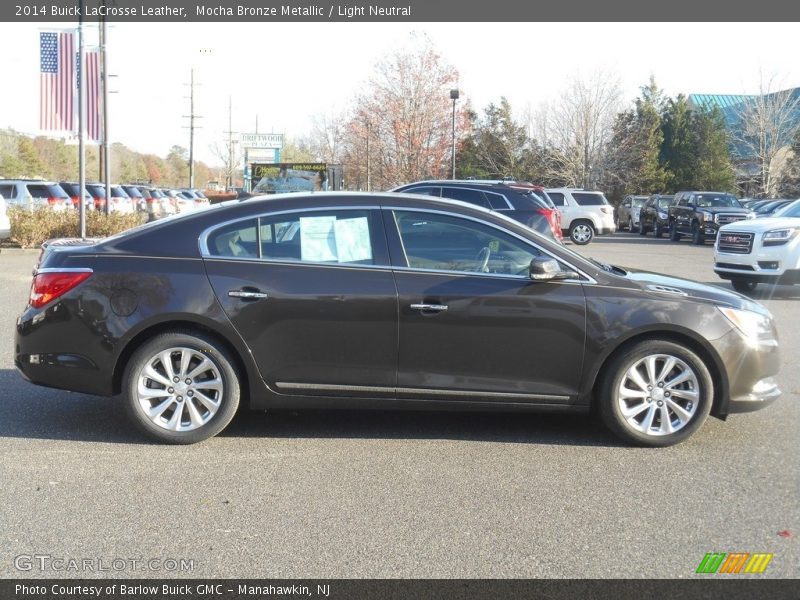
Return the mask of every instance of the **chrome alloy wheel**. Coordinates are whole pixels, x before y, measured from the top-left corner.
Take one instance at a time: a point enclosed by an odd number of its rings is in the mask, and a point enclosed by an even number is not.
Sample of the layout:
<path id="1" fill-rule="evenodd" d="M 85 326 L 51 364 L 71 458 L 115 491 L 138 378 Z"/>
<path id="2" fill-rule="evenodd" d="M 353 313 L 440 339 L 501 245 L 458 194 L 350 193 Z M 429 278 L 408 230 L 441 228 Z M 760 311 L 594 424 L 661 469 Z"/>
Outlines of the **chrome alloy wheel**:
<path id="1" fill-rule="evenodd" d="M 188 347 L 173 347 L 165 350 L 151 357 L 137 376 L 137 401 L 144 415 L 156 425 L 164 429 L 174 431 L 190 431 L 200 428 L 211 420 L 218 411 L 223 397 L 224 385 L 218 367 L 202 352 Z"/>
<path id="2" fill-rule="evenodd" d="M 698 408 L 700 397 L 700 386 L 697 375 L 689 365 L 679 358 L 666 354 L 652 354 L 638 360 L 629 367 L 620 381 L 617 393 L 617 400 L 621 414 L 631 428 L 650 436 L 661 436 L 671 434 L 682 429 L 692 420 Z"/>
<path id="3" fill-rule="evenodd" d="M 591 226 L 584 224 L 579 224 L 574 226 L 571 233 L 571 237 L 574 242 L 581 245 L 588 243 L 593 238 L 593 232 Z"/>

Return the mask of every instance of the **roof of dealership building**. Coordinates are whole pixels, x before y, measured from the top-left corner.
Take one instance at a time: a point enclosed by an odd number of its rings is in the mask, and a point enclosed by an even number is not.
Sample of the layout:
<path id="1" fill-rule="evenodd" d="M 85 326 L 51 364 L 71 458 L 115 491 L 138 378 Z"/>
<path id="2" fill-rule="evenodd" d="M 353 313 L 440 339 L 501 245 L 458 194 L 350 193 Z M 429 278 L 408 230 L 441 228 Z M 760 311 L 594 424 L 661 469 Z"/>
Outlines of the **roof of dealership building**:
<path id="1" fill-rule="evenodd" d="M 688 99 L 689 106 L 694 110 L 701 109 L 710 110 L 714 108 L 720 109 L 727 127 L 731 133 L 736 134 L 741 128 L 742 121 L 750 109 L 749 105 L 757 99 L 759 95 L 734 95 L 712 94 L 689 94 Z M 767 99 L 788 95 L 786 102 L 795 104 L 792 120 L 800 123 L 800 86 L 766 94 Z M 734 150 L 742 158 L 747 159 L 749 153 L 743 144 L 734 144 Z M 781 97 L 778 102 L 784 101 Z"/>

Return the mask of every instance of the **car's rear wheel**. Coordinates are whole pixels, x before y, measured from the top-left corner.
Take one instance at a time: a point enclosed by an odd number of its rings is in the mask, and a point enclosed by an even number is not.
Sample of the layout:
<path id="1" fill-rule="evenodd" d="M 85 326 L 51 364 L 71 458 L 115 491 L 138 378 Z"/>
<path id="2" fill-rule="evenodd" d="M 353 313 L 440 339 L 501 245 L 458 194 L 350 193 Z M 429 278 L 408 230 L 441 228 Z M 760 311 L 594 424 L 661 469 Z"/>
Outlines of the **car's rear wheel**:
<path id="1" fill-rule="evenodd" d="M 669 446 L 687 439 L 702 425 L 709 413 L 713 399 L 713 383 L 708 368 L 697 354 L 675 343 L 662 340 L 647 340 L 634 345 L 614 357 L 608 366 L 600 387 L 599 407 L 602 418 L 610 429 L 627 442 L 644 446 Z"/>
<path id="2" fill-rule="evenodd" d="M 735 278 L 731 280 L 732 287 L 737 291 L 743 293 L 747 292 L 751 292 L 755 290 L 757 286 L 757 282 L 751 280 L 740 278 Z"/>
<path id="3" fill-rule="evenodd" d="M 124 387 L 127 411 L 134 422 L 148 436 L 162 442 L 177 444 L 189 444 L 199 442 L 215 435 L 227 426 L 235 414 L 239 404 L 240 386 L 232 361 L 218 342 L 201 334 L 186 332 L 169 332 L 154 337 L 134 352 L 125 371 Z"/>
<path id="4" fill-rule="evenodd" d="M 585 245 L 591 242 L 595 234 L 594 229 L 590 222 L 584 221 L 578 221 L 571 225 L 569 232 L 571 241 L 578 245 Z"/>

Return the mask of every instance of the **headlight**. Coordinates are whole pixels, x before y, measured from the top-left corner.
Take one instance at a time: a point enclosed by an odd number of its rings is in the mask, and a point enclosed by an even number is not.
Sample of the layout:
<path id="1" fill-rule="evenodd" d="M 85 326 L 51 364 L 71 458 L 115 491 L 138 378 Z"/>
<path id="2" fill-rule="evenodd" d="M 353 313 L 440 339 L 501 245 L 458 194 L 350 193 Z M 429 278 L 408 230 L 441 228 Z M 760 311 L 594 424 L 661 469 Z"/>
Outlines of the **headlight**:
<path id="1" fill-rule="evenodd" d="M 773 330 L 771 318 L 767 315 L 747 310 L 743 310 L 726 307 L 718 307 L 722 314 L 741 332 L 751 345 L 765 344 L 770 345 L 777 344 Z"/>
<path id="2" fill-rule="evenodd" d="M 757 214 L 753 211 L 752 211 L 748 213 L 746 219 L 755 219 L 757 216 Z"/>
<path id="3" fill-rule="evenodd" d="M 788 227 L 790 228 L 784 228 L 768 231 L 763 234 L 763 245 L 768 246 L 772 246 L 785 244 L 796 236 L 799 228 Z"/>
<path id="4" fill-rule="evenodd" d="M 658 217 L 663 220 L 669 219 L 667 213 L 662 212 L 658 212 Z"/>
<path id="5" fill-rule="evenodd" d="M 711 221 L 713 220 L 713 216 L 712 214 L 707 212 L 703 212 L 702 215 L 703 220 L 706 221 Z"/>

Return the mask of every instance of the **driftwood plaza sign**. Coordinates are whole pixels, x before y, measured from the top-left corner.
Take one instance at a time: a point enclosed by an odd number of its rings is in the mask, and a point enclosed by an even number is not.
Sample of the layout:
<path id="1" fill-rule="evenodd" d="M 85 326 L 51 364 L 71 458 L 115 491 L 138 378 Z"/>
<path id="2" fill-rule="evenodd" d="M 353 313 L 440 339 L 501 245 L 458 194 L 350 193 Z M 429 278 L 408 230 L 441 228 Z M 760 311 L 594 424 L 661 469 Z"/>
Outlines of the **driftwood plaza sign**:
<path id="1" fill-rule="evenodd" d="M 248 133 L 242 133 L 240 137 L 241 145 L 244 148 L 261 149 L 281 149 L 283 146 L 284 134 L 268 133 L 269 134 Z"/>

